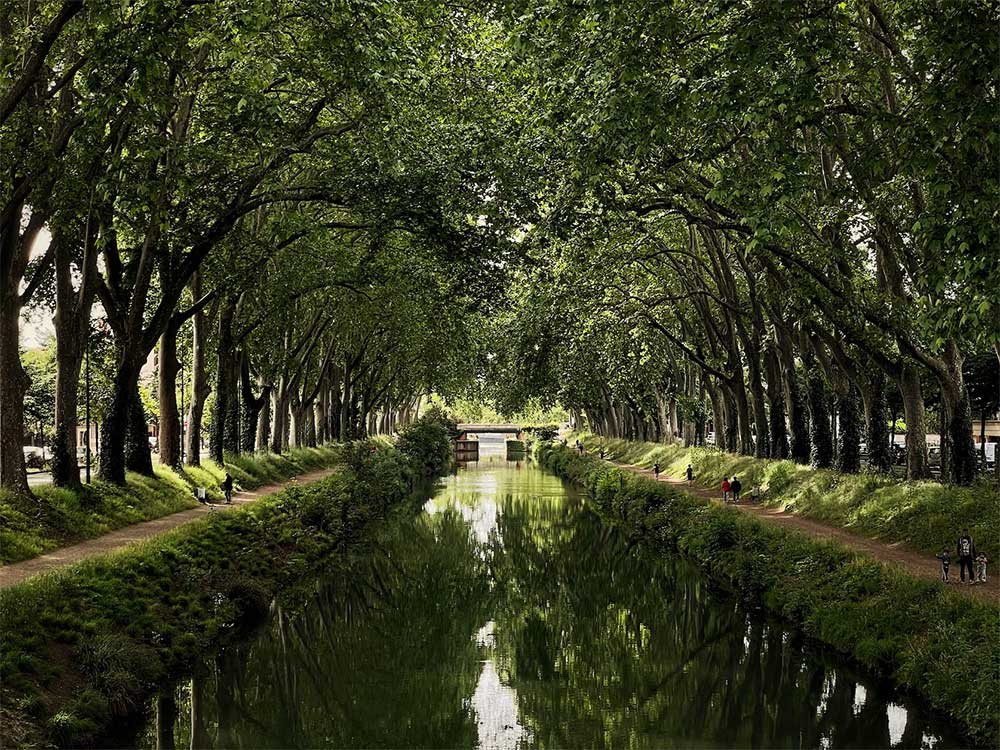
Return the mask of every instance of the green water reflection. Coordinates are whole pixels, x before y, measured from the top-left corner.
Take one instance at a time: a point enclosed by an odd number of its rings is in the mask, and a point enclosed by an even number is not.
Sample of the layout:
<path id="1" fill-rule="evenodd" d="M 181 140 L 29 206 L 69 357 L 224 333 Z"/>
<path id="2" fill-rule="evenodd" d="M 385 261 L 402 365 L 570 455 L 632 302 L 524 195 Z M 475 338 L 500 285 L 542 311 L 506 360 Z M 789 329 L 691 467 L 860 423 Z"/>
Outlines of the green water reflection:
<path id="1" fill-rule="evenodd" d="M 470 465 L 448 480 L 419 516 L 388 525 L 374 546 L 326 579 L 306 607 L 292 615 L 276 605 L 274 618 L 254 641 L 210 659 L 198 676 L 162 697 L 138 743 L 147 747 L 284 748 L 292 747 L 561 748 L 748 747 L 945 747 L 963 744 L 947 727 L 916 706 L 811 649 L 783 627 L 746 613 L 684 561 L 655 559 L 631 545 L 619 531 L 601 524 L 559 480 L 529 465 L 493 459 Z"/>

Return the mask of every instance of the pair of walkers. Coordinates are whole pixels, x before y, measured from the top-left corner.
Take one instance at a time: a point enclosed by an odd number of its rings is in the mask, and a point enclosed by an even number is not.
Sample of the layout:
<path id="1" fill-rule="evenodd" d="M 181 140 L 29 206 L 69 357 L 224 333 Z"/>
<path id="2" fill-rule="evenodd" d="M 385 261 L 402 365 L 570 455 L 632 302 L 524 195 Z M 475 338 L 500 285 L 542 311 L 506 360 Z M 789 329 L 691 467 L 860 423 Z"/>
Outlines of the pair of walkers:
<path id="1" fill-rule="evenodd" d="M 723 495 L 723 502 L 729 502 L 738 503 L 740 499 L 742 490 L 742 484 L 738 477 L 734 476 L 731 481 L 727 478 L 723 480 L 721 488 Z"/>
<path id="2" fill-rule="evenodd" d="M 984 553 L 976 554 L 975 542 L 968 530 L 966 528 L 956 542 L 956 555 L 960 569 L 960 579 L 962 583 L 966 583 L 966 572 L 968 572 L 968 584 L 986 583 L 986 571 L 987 559 Z M 941 573 L 942 581 L 949 582 L 949 571 L 951 560 L 950 550 L 946 549 L 936 556 L 941 564 Z"/>
<path id="3" fill-rule="evenodd" d="M 226 504 L 231 504 L 232 500 L 232 495 L 234 487 L 234 480 L 230 473 L 227 472 L 223 481 L 220 486 L 224 494 Z M 206 492 L 204 487 L 198 487 L 195 491 L 195 495 L 200 504 L 210 505 Z"/>

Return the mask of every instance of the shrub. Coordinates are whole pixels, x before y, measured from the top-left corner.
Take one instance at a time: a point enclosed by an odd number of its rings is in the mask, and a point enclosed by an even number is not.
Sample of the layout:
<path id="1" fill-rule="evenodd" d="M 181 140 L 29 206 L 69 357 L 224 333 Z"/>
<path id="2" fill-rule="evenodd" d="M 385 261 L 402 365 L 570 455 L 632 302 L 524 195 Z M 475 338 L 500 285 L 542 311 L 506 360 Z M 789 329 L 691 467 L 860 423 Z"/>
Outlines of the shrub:
<path id="1" fill-rule="evenodd" d="M 428 412 L 408 426 L 402 431 L 396 444 L 397 449 L 406 459 L 417 474 L 425 477 L 438 476 L 446 474 L 451 464 L 452 454 L 451 440 L 453 433 L 457 434 L 457 426 L 439 409 L 432 407 Z"/>

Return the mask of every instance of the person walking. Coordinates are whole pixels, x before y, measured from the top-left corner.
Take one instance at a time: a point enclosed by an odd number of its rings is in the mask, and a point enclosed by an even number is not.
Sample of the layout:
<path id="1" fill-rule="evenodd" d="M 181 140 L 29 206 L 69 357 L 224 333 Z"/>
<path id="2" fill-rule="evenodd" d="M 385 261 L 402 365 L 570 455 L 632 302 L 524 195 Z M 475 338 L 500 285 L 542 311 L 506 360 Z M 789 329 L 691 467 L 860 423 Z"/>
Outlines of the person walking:
<path id="1" fill-rule="evenodd" d="M 988 561 L 986 555 L 981 553 L 976 558 L 976 578 L 977 582 L 986 584 L 987 580 L 987 574 L 986 570 Z"/>
<path id="2" fill-rule="evenodd" d="M 946 549 L 935 557 L 941 562 L 941 580 L 946 583 L 949 583 L 950 552 Z"/>
<path id="3" fill-rule="evenodd" d="M 731 485 L 728 478 L 724 478 L 721 486 L 723 497 L 723 502 L 726 503 L 729 501 L 729 497 L 731 489 Z"/>
<path id="4" fill-rule="evenodd" d="M 686 471 L 686 478 L 689 483 L 693 482 L 694 476 L 693 469 L 691 464 L 688 464 Z"/>
<path id="5" fill-rule="evenodd" d="M 232 498 L 233 482 L 233 478 L 230 473 L 227 472 L 224 480 L 222 484 L 222 488 L 224 492 L 226 504 L 231 504 Z"/>
<path id="6" fill-rule="evenodd" d="M 660 466 L 658 462 L 656 462 L 653 467 L 654 477 L 658 482 L 658 480 L 660 472 Z"/>
<path id="7" fill-rule="evenodd" d="M 739 503 L 742 488 L 742 484 L 736 475 L 734 476 L 731 484 L 731 488 L 733 499 L 734 504 Z"/>
<path id="8" fill-rule="evenodd" d="M 968 569 L 970 585 L 975 583 L 974 567 L 973 565 L 976 554 L 975 542 L 969 533 L 968 529 L 964 529 L 962 536 L 957 540 L 956 548 L 960 569 L 960 579 L 964 584 L 965 580 L 966 567 Z"/>

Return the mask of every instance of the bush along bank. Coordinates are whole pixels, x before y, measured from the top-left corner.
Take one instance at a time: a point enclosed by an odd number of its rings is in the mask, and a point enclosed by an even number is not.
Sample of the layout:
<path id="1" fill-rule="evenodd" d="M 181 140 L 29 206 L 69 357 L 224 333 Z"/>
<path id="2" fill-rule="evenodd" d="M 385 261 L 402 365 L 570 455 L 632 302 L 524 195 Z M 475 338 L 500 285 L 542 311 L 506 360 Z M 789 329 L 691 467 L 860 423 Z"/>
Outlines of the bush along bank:
<path id="1" fill-rule="evenodd" d="M 91 560 L 62 572 L 33 579 L 0 594 L 0 746 L 60 745 L 89 746 L 143 706 L 157 686 L 179 678 L 198 658 L 240 637 L 264 618 L 274 596 L 302 585 L 311 574 L 336 567 L 338 556 L 348 544 L 363 543 L 376 521 L 409 498 L 412 485 L 427 469 L 389 445 L 365 442 L 344 446 L 346 467 L 335 475 L 311 485 L 286 489 L 239 510 L 215 514 L 123 552 Z M 425 438 L 448 442 L 444 431 L 431 430 Z"/>
<path id="2" fill-rule="evenodd" d="M 266 484 L 279 482 L 299 474 L 333 465 L 340 458 L 338 445 L 318 448 L 299 448 L 280 454 L 260 454 L 228 456 L 224 467 L 207 460 L 199 467 L 185 467 L 183 472 L 176 472 L 166 467 L 156 466 L 154 478 L 130 473 L 124 486 L 101 482 L 72 489 L 43 486 L 34 488 L 35 498 L 22 498 L 0 490 L 0 565 L 30 558 L 69 544 L 98 536 L 128 525 L 160 517 L 196 506 L 195 487 L 203 486 L 210 500 L 220 501 L 224 498 L 220 486 L 226 472 L 230 472 L 239 488 L 252 489 Z"/>
<path id="3" fill-rule="evenodd" d="M 955 542 L 963 529 L 970 529 L 980 551 L 991 560 L 1000 560 L 1000 493 L 995 485 L 985 480 L 972 487 L 960 487 L 929 481 L 904 481 L 888 475 L 873 473 L 845 474 L 831 470 L 815 469 L 786 460 L 759 459 L 702 447 L 685 448 L 677 444 L 646 443 L 604 438 L 587 434 L 579 436 L 590 451 L 605 449 L 610 459 L 650 468 L 657 461 L 666 474 L 683 478 L 688 464 L 692 465 L 697 485 L 714 489 L 720 487 L 723 478 L 738 475 L 747 491 L 756 483 L 762 486 L 764 504 L 849 530 L 857 534 L 893 543 L 901 542 L 932 556 L 947 548 L 954 554 Z"/>
<path id="4" fill-rule="evenodd" d="M 733 509 L 706 501 L 558 445 L 541 444 L 535 452 L 540 463 L 562 477 L 585 486 L 594 509 L 609 522 L 621 525 L 656 550 L 684 553 L 711 576 L 730 584 L 749 605 L 763 607 L 800 627 L 804 633 L 849 656 L 868 669 L 920 695 L 963 727 L 972 742 L 995 746 L 1000 736 L 1000 633 L 997 606 L 970 599 L 939 584 L 920 581 L 834 543 L 819 542 L 792 531 L 766 525 Z"/>

